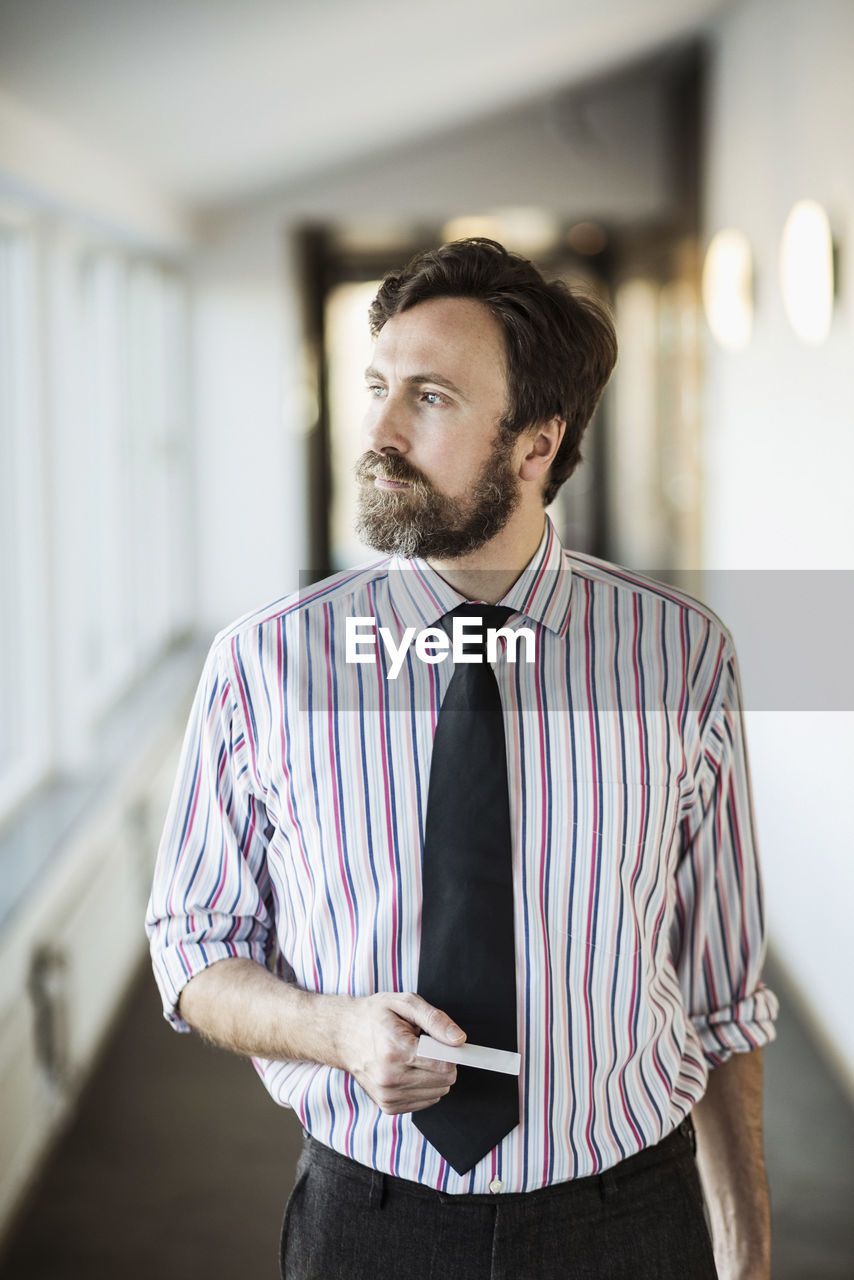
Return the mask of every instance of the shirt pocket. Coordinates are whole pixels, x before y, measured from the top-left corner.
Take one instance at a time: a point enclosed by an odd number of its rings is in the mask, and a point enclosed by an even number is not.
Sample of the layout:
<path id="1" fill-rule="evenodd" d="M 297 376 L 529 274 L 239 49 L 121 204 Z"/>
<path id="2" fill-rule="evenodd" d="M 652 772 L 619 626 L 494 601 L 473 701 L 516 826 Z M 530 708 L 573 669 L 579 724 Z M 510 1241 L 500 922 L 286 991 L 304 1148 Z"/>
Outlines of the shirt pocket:
<path id="1" fill-rule="evenodd" d="M 632 956 L 641 951 L 651 954 L 664 927 L 672 897 L 673 877 L 677 848 L 679 794 L 677 784 L 650 784 L 605 780 L 595 801 L 577 808 L 569 839 L 565 929 L 573 947 L 601 949 L 611 954 Z"/>

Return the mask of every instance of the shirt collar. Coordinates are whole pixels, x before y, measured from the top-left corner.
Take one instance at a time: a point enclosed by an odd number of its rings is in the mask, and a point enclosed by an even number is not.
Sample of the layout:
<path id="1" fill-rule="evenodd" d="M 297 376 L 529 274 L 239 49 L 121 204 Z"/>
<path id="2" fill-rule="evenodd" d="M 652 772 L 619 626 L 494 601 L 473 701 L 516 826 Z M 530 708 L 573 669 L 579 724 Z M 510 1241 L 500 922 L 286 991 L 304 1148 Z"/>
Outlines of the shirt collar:
<path id="1" fill-rule="evenodd" d="M 551 520 L 546 516 L 544 533 L 538 548 L 518 579 L 499 603 L 563 636 L 568 626 L 571 590 L 571 570 L 563 555 L 563 549 Z M 421 629 L 431 626 L 465 599 L 421 558 L 393 557 L 388 566 L 389 594 L 392 606 L 404 625 Z"/>

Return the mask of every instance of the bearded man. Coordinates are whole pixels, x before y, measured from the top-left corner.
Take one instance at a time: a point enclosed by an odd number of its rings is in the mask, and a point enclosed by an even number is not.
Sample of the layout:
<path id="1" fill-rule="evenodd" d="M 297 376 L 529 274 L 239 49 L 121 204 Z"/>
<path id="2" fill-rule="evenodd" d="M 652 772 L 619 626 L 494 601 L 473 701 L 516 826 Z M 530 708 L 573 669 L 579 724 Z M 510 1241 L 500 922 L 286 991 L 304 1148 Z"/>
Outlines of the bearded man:
<path id="1" fill-rule="evenodd" d="M 772 1038 L 776 999 L 762 984 L 763 920 L 735 656 L 728 632 L 703 605 L 646 578 L 562 547 L 544 509 L 580 461 L 580 440 L 617 357 L 613 326 L 602 308 L 491 241 L 473 238 L 424 254 L 384 281 L 369 313 L 376 346 L 366 377 L 365 453 L 358 466 L 361 536 L 387 558 L 326 580 L 237 622 L 215 640 L 198 693 L 159 857 L 148 920 L 155 970 L 169 1021 L 252 1058 L 274 1100 L 297 1111 L 306 1139 L 281 1238 L 281 1275 L 298 1278 L 472 1277 L 697 1280 L 768 1280 L 770 1241 L 761 1134 L 761 1047 Z M 533 640 L 525 661 L 516 661 L 522 631 Z"/>

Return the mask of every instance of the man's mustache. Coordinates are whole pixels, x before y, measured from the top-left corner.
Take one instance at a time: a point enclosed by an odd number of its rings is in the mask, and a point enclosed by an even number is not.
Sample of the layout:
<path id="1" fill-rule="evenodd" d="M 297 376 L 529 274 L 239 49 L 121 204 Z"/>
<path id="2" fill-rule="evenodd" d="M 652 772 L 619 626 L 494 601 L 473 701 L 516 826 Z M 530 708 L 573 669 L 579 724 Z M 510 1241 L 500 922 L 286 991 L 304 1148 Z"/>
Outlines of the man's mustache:
<path id="1" fill-rule="evenodd" d="M 396 455 L 382 455 L 369 451 L 362 455 L 355 467 L 356 480 L 369 481 L 377 477 L 394 482 L 410 484 L 414 487 L 428 487 L 428 483 L 423 475 L 402 458 Z"/>

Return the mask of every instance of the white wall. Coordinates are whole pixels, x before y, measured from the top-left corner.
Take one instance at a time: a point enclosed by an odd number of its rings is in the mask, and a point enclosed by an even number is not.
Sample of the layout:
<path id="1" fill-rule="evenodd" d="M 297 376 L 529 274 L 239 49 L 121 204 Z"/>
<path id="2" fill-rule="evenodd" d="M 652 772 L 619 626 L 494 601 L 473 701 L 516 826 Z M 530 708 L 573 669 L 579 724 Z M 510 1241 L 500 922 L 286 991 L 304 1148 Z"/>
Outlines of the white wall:
<path id="1" fill-rule="evenodd" d="M 219 231 L 197 254 L 193 271 L 193 320 L 195 379 L 195 453 L 198 503 L 199 627 L 210 634 L 238 616 L 296 588 L 299 568 L 306 568 L 304 428 L 308 417 L 300 397 L 301 369 L 293 267 L 278 219 L 263 214 L 247 216 Z"/>
<path id="2" fill-rule="evenodd" d="M 715 569 L 809 570 L 854 568 L 854 252 L 854 166 L 852 160 L 854 8 L 848 0 L 740 0 L 717 23 L 710 81 L 705 221 L 708 234 L 730 225 L 747 233 L 755 253 L 756 311 L 753 339 L 744 353 L 728 354 L 709 346 L 707 369 L 706 565 Z M 776 952 L 809 1007 L 809 1015 L 854 1090 L 854 1002 L 851 995 L 854 937 L 850 922 L 854 888 L 854 828 L 848 796 L 854 768 L 854 715 L 849 711 L 785 711 L 785 690 L 781 690 L 780 710 L 752 711 L 749 726 L 758 821 L 764 856 L 770 935 Z M 794 201 L 809 196 L 826 206 L 841 248 L 842 279 L 832 332 L 824 347 L 807 347 L 792 333 L 783 311 L 777 260 L 783 224 Z M 821 616 L 805 659 L 822 663 Z M 756 603 L 756 627 L 767 625 L 760 589 Z M 834 587 L 851 592 L 851 579 L 838 576 Z M 751 705 L 752 681 L 745 670 L 745 700 Z M 791 608 L 797 609 L 797 578 L 793 575 Z"/>

